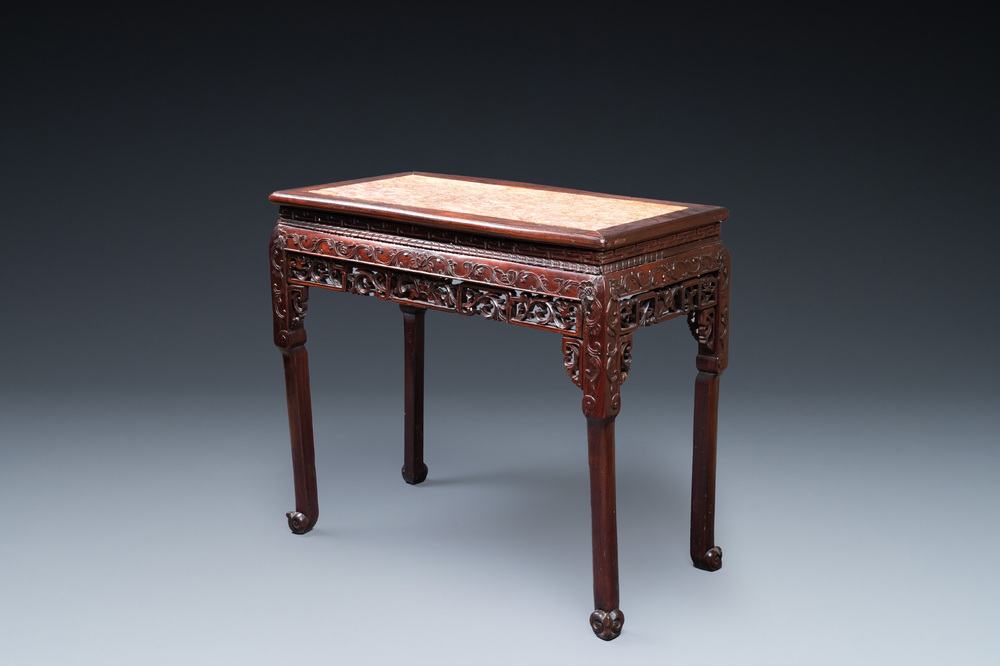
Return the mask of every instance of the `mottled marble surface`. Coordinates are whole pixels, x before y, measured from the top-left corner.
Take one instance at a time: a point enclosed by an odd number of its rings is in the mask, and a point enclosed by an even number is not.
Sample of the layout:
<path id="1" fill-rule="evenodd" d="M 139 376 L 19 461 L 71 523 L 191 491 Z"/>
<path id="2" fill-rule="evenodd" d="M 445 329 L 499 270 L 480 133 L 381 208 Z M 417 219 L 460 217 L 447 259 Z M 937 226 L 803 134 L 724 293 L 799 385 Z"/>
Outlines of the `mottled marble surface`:
<path id="1" fill-rule="evenodd" d="M 391 205 L 458 213 L 590 231 L 597 231 L 618 225 L 665 215 L 686 209 L 682 206 L 621 198 L 562 192 L 410 174 L 396 177 L 310 190 L 311 194 Z"/>

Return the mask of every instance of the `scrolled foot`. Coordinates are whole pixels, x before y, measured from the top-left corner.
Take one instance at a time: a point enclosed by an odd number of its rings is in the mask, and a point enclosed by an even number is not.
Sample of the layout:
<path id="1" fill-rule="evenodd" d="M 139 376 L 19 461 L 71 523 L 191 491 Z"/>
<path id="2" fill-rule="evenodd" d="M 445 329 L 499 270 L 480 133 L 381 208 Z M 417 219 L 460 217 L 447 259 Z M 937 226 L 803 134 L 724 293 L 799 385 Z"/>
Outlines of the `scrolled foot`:
<path id="1" fill-rule="evenodd" d="M 608 641 L 612 640 L 618 637 L 622 630 L 624 622 L 624 615 L 621 610 L 615 609 L 609 612 L 597 608 L 590 616 L 590 623 L 595 635 L 603 640 Z"/>
<path id="2" fill-rule="evenodd" d="M 289 527 L 294 534 L 304 534 L 310 531 L 313 526 L 312 521 L 303 513 L 296 511 L 286 513 Z"/>
<path id="3" fill-rule="evenodd" d="M 414 472 L 409 471 L 404 464 L 402 471 L 402 476 L 406 483 L 413 485 L 423 482 L 427 478 L 428 470 L 427 465 L 422 462 Z"/>
<path id="4" fill-rule="evenodd" d="M 694 567 L 707 571 L 716 571 L 720 569 L 722 565 L 722 549 L 717 546 L 710 548 L 703 556 L 693 558 Z"/>

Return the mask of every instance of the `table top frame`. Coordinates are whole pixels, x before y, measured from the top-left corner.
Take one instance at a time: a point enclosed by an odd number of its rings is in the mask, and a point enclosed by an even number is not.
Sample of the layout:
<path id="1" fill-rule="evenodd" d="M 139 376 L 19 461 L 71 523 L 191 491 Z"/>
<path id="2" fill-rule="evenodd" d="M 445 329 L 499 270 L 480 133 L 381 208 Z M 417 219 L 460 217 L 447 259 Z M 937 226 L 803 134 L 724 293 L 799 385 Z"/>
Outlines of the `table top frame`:
<path id="1" fill-rule="evenodd" d="M 685 232 L 723 221 L 728 217 L 728 210 L 722 207 L 615 195 L 511 181 L 417 172 L 406 172 L 277 191 L 270 196 L 271 201 L 287 207 L 369 217 L 425 228 L 504 239 L 510 242 L 525 241 L 554 246 L 602 251 L 634 245 L 651 239 Z M 336 197 L 328 194 L 317 194 L 316 190 L 402 177 L 408 175 L 502 186 L 645 203 L 683 206 L 682 210 L 594 230 L 506 219 L 446 210 L 419 208 L 397 204 Z"/>

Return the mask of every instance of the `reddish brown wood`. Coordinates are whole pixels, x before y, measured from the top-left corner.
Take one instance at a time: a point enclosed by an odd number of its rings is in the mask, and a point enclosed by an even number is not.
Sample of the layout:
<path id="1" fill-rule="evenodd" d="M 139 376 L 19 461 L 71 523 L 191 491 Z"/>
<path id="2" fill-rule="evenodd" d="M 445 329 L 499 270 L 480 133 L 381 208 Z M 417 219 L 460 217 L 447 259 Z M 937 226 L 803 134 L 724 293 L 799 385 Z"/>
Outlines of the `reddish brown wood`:
<path id="1" fill-rule="evenodd" d="M 620 634 L 624 621 L 624 615 L 619 608 L 618 552 L 616 510 L 614 416 L 606 418 L 587 418 L 592 526 L 592 547 L 595 609 L 590 618 L 592 628 L 597 636 L 605 640 L 612 640 Z"/>
<path id="2" fill-rule="evenodd" d="M 718 400 L 720 375 L 716 373 L 700 372 L 696 381 L 694 427 L 690 552 L 694 565 L 698 568 L 709 571 L 719 570 L 722 563 L 722 551 L 715 543 L 714 530 Z"/>
<path id="3" fill-rule="evenodd" d="M 285 373 L 286 390 L 293 464 L 296 510 L 286 514 L 290 529 L 297 534 L 303 534 L 311 530 L 318 517 L 318 507 L 310 394 L 307 351 L 303 345 L 282 349 Z"/>
<path id="4" fill-rule="evenodd" d="M 357 231 L 381 233 L 394 237 L 444 243 L 449 247 L 460 246 L 468 253 L 491 252 L 550 260 L 549 265 L 555 266 L 559 262 L 571 262 L 581 269 L 581 265 L 609 265 L 630 257 L 645 256 L 658 251 L 665 257 L 677 247 L 719 235 L 721 222 L 717 220 L 691 225 L 687 229 L 637 242 L 633 237 L 629 243 L 599 252 L 545 242 L 533 242 L 457 231 L 451 228 L 437 228 L 389 219 L 355 215 L 333 211 L 285 206 L 280 206 L 281 219 L 292 225 L 307 229 L 313 228 L 323 230 L 332 227 Z"/>
<path id="5" fill-rule="evenodd" d="M 307 352 L 304 346 L 306 339 L 304 320 L 308 304 L 308 286 L 289 284 L 287 255 L 285 251 L 286 233 L 279 225 L 270 236 L 270 261 L 273 323 L 275 344 L 281 349 L 283 358 L 293 466 L 296 508 L 286 514 L 290 529 L 297 534 L 304 534 L 312 529 L 318 517 L 318 507 Z"/>
<path id="6" fill-rule="evenodd" d="M 274 193 L 271 199 L 284 204 L 270 243 L 275 342 L 284 352 L 297 507 L 289 516 L 293 529 L 313 527 L 317 513 L 304 322 L 310 286 L 389 300 L 400 304 L 404 320 L 404 480 L 418 484 L 427 476 L 423 456 L 423 324 L 426 308 L 558 332 L 562 337 L 563 364 L 571 380 L 583 390 L 582 409 L 587 420 L 590 471 L 595 609 L 590 624 L 597 636 L 609 640 L 619 636 L 625 619 L 619 605 L 615 493 L 614 424 L 621 407 L 621 385 L 631 368 L 634 332 L 640 328 L 684 315 L 698 344 L 692 487 L 691 553 L 695 566 L 713 571 L 721 565 L 721 550 L 714 542 L 715 480 L 719 377 L 728 364 L 729 256 L 719 237 L 719 223 L 728 213 L 721 207 L 690 205 L 686 210 L 591 231 L 566 226 L 562 228 L 444 211 L 427 210 L 308 194 L 321 186 Z M 573 191 L 485 179 L 446 178 L 567 192 Z"/>
<path id="7" fill-rule="evenodd" d="M 292 206 L 350 213 L 383 219 L 414 222 L 423 226 L 463 231 L 491 236 L 600 250 L 618 247 L 723 220 L 728 217 L 728 210 L 720 207 L 589 192 L 564 188 L 501 180 L 415 172 L 410 172 L 278 191 L 271 194 L 271 201 Z M 653 203 L 683 205 L 685 210 L 603 230 L 599 232 L 566 229 L 520 221 L 451 211 L 425 209 L 352 199 L 341 199 L 314 194 L 315 190 L 336 186 L 394 178 L 406 175 L 415 175 L 547 191 Z"/>
<path id="8" fill-rule="evenodd" d="M 720 378 L 728 363 L 730 258 L 724 247 L 719 252 L 719 268 L 714 303 L 710 300 L 701 303 L 689 313 L 689 326 L 698 343 L 697 367 L 699 371 L 695 391 L 691 521 L 690 554 L 695 567 L 708 571 L 715 571 L 722 567 L 722 549 L 716 545 L 714 533 L 718 408 Z"/>
<path id="9" fill-rule="evenodd" d="M 424 459 L 423 424 L 424 380 L 424 323 L 425 309 L 406 305 L 400 305 L 404 321 L 404 464 L 402 470 L 402 476 L 407 483 L 413 485 L 418 484 L 425 480 L 428 472 Z"/>

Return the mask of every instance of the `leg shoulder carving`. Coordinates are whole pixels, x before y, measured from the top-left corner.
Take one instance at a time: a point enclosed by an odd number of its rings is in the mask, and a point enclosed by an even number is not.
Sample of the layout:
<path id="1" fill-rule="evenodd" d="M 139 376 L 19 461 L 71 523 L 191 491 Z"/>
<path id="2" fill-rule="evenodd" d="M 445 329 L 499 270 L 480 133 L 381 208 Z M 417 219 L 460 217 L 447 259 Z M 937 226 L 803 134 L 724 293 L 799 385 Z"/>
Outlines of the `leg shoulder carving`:
<path id="1" fill-rule="evenodd" d="M 583 334 L 579 349 L 581 357 L 580 377 L 584 395 L 582 406 L 584 414 L 589 417 L 605 418 L 616 415 L 620 409 L 620 388 L 622 367 L 620 342 L 619 311 L 618 301 L 609 297 L 606 284 L 601 279 L 596 282 L 584 284 L 581 288 L 583 316 Z"/>
<path id="2" fill-rule="evenodd" d="M 270 263 L 273 323 L 275 344 L 280 347 L 287 348 L 303 344 L 305 340 L 304 320 L 308 305 L 308 287 L 289 284 L 287 258 L 285 250 L 286 234 L 280 227 L 276 227 L 271 236 L 270 243 Z"/>

